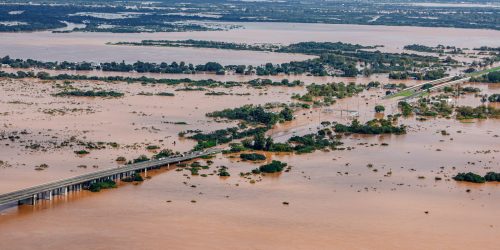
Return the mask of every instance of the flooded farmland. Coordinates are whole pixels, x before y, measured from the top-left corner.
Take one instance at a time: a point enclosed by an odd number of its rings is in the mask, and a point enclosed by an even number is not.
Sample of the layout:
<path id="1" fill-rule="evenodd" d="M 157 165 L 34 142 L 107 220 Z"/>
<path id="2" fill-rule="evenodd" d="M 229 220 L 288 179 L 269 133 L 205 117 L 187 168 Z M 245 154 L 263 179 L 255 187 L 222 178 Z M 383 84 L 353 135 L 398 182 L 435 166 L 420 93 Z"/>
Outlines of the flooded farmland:
<path id="1" fill-rule="evenodd" d="M 318 41 L 341 42 L 368 45 L 384 45 L 380 50 L 392 52 L 402 51 L 404 46 L 416 43 L 431 46 L 435 46 L 440 44 L 472 49 L 481 46 L 497 46 L 500 39 L 500 31 L 441 28 L 400 27 L 349 25 L 313 24 L 285 23 L 236 23 L 244 28 L 226 31 L 151 33 L 116 34 L 112 33 L 59 33 L 43 32 L 21 33 L 3 33 L 0 42 L 0 55 L 9 55 L 14 58 L 28 58 L 47 61 L 71 61 L 78 62 L 82 61 L 99 62 L 119 61 L 134 62 L 139 60 L 150 62 L 162 62 L 183 61 L 195 64 L 216 61 L 225 65 L 237 64 L 258 65 L 268 62 L 275 63 L 303 60 L 312 57 L 304 55 L 247 51 L 239 51 L 193 48 L 138 47 L 130 46 L 113 46 L 105 44 L 122 41 L 137 42 L 144 40 L 182 40 L 186 39 L 209 40 L 252 44 L 259 43 L 287 44 L 306 41 Z"/>
<path id="2" fill-rule="evenodd" d="M 451 178 L 461 172 L 473 172 L 483 175 L 490 171 L 500 172 L 500 120 L 494 118 L 461 120 L 450 117 L 418 119 L 412 115 L 398 118 L 398 124 L 407 125 L 407 134 L 360 135 L 350 134 L 340 136 L 341 148 L 318 150 L 309 154 L 261 152 L 267 159 L 256 163 L 240 160 L 239 153 L 217 154 L 214 158 L 192 160 L 207 166 L 194 176 L 186 166 L 172 166 L 148 171 L 143 182 L 118 182 L 118 187 L 96 193 L 84 191 L 55 196 L 53 200 L 40 200 L 36 206 L 4 206 L 0 212 L 0 246 L 16 246 L 8 249 L 222 249 L 468 249 L 480 246 L 493 249 L 500 233 L 500 183 L 492 182 L 482 184 L 458 182 Z M 198 142 L 178 135 L 184 131 L 200 129 L 203 133 L 238 126 L 240 122 L 208 117 L 207 113 L 250 104 L 295 103 L 294 94 L 304 95 L 311 83 L 352 82 L 359 86 L 375 81 L 412 86 L 427 81 L 388 79 L 387 74 L 374 74 L 370 76 L 347 77 L 292 75 L 262 76 L 278 82 L 285 78 L 304 82 L 304 86 L 275 86 L 253 87 L 248 84 L 230 87 L 210 87 L 203 90 L 182 91 L 187 83 L 175 85 L 78 80 L 74 81 L 0 78 L 0 194 L 98 170 L 124 167 L 125 161 L 116 161 L 120 157 L 130 160 L 142 155 L 151 157 L 162 149 L 184 152 L 192 149 Z M 23 33 L 1 33 L 0 55 L 7 54 L 15 58 L 30 58 L 48 61 L 183 61 L 197 63 L 216 61 L 225 64 L 261 64 L 267 61 L 277 63 L 311 58 L 307 55 L 189 48 L 157 48 L 105 45 L 110 42 L 150 39 L 199 39 L 251 43 L 268 42 L 284 44 L 303 41 L 342 41 L 369 45 L 382 44 L 385 51 L 400 52 L 404 45 L 415 43 L 430 45 L 444 44 L 470 48 L 499 45 L 499 31 L 432 28 L 280 23 L 243 23 L 245 29 L 225 31 L 133 34 L 83 33 L 54 34 L 47 32 Z M 350 111 L 355 110 L 360 122 L 400 113 L 397 100 L 383 98 L 388 90 L 379 85 L 348 97 L 336 99 L 333 105 L 294 110 L 294 120 L 277 124 L 265 133 L 277 142 L 286 142 L 291 136 L 316 133 L 325 121 L 346 124 L 354 121 Z M 258 77 L 254 75 L 177 74 L 89 71 L 44 70 L 54 75 L 60 73 L 140 77 L 248 82 Z M 500 83 L 465 83 L 460 86 L 478 88 L 480 92 L 454 96 L 449 103 L 455 106 L 478 106 L 483 104 L 480 95 L 500 94 Z M 121 97 L 57 96 L 67 88 L 123 92 Z M 271 174 L 245 174 L 272 160 L 287 162 L 290 170 Z M 374 112 L 375 105 L 385 106 L 383 114 Z M 216 175 L 224 166 L 231 176 Z M 1 68 L 2 72 L 17 72 L 17 68 Z M 487 103 L 493 107 L 500 108 L 499 103 Z M 87 149 L 85 154 L 75 153 Z"/>

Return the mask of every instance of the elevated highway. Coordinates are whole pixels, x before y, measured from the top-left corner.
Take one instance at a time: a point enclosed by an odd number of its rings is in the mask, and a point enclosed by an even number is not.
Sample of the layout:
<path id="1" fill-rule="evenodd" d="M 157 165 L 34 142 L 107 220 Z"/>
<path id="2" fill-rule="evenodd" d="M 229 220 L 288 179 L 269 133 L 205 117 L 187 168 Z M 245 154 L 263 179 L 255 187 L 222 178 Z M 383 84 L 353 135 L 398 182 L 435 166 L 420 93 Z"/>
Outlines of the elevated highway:
<path id="1" fill-rule="evenodd" d="M 19 204 L 36 204 L 38 199 L 52 199 L 53 195 L 66 195 L 70 192 L 79 191 L 93 183 L 100 182 L 106 180 L 119 180 L 125 177 L 130 176 L 138 172 L 144 171 L 145 172 L 150 169 L 167 166 L 213 154 L 221 152 L 221 149 L 211 149 L 204 151 L 193 152 L 181 156 L 158 159 L 132 164 L 128 164 L 121 167 L 107 169 L 63 179 L 23 189 L 18 190 L 0 195 L 0 206 L 17 202 Z"/>

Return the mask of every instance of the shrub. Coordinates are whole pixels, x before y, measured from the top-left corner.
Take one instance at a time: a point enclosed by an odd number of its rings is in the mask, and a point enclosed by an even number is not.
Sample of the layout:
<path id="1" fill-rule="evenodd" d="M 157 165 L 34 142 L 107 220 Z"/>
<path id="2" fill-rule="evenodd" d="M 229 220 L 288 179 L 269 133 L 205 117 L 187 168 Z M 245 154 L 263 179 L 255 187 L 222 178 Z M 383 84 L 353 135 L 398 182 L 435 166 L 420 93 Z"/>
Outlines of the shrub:
<path id="1" fill-rule="evenodd" d="M 85 155 L 91 153 L 85 150 L 77 150 L 79 151 L 74 151 L 75 154 L 80 155 Z"/>
<path id="2" fill-rule="evenodd" d="M 133 175 L 123 178 L 122 177 L 122 181 L 127 182 L 131 182 L 135 181 L 140 182 L 144 181 L 143 177 L 139 174 L 135 173 Z"/>
<path id="3" fill-rule="evenodd" d="M 283 168 L 287 166 L 287 163 L 285 163 L 278 161 L 274 160 L 269 164 L 263 165 L 259 167 L 259 171 L 261 172 L 268 173 L 273 173 L 280 172 L 284 169 Z"/>
<path id="4" fill-rule="evenodd" d="M 490 172 L 488 172 L 484 177 L 485 180 L 489 182 L 491 182 L 495 181 L 500 182 L 500 173 Z"/>
<path id="5" fill-rule="evenodd" d="M 385 107 L 382 105 L 376 105 L 374 109 L 376 113 L 380 113 L 385 111 Z"/>
<path id="6" fill-rule="evenodd" d="M 485 178 L 479 175 L 470 172 L 468 173 L 460 173 L 456 175 L 456 176 L 452 178 L 457 181 L 461 181 L 477 183 L 483 183 L 486 181 Z"/>
<path id="7" fill-rule="evenodd" d="M 262 154 L 254 153 L 251 153 L 247 154 L 240 154 L 240 158 L 244 160 L 254 161 L 265 160 L 266 160 L 266 156 Z"/>
<path id="8" fill-rule="evenodd" d="M 116 188 L 116 182 L 115 182 L 111 180 L 105 180 L 105 181 L 93 183 L 88 187 L 89 191 L 94 192 L 98 192 L 102 189 Z"/>

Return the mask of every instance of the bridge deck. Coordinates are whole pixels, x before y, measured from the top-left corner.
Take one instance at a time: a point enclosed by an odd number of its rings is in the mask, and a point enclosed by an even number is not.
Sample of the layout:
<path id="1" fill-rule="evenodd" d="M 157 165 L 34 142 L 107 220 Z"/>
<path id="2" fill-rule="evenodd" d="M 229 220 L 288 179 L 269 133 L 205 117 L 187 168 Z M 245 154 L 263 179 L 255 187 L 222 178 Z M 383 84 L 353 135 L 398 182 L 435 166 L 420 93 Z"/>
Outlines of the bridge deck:
<path id="1" fill-rule="evenodd" d="M 74 185 L 77 185 L 112 176 L 140 170 L 164 166 L 170 164 L 189 160 L 212 154 L 221 152 L 221 149 L 211 149 L 203 152 L 196 152 L 180 157 L 175 157 L 158 160 L 152 160 L 133 164 L 129 164 L 122 167 L 107 169 L 68 178 L 23 189 L 3 194 L 0 195 L 0 205 L 4 205 L 26 199 L 33 198 L 34 195 Z"/>

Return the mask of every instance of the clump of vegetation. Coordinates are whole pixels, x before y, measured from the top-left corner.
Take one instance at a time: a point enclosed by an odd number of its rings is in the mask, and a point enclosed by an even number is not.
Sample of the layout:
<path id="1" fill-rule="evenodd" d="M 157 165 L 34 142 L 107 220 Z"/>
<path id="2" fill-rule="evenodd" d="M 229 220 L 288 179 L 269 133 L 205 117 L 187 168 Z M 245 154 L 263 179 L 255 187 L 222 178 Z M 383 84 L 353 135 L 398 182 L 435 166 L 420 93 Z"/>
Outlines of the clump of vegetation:
<path id="1" fill-rule="evenodd" d="M 490 172 L 488 172 L 484 177 L 486 181 L 491 182 L 495 182 L 493 181 L 500 182 L 500 173 Z"/>
<path id="2" fill-rule="evenodd" d="M 66 96 L 85 97 L 120 97 L 125 96 L 123 95 L 125 94 L 114 91 L 96 91 L 90 90 L 86 91 L 80 90 L 74 90 L 70 91 L 66 91 L 60 92 L 55 94 L 55 96 Z"/>
<path id="3" fill-rule="evenodd" d="M 202 87 L 193 87 L 187 86 L 185 87 L 176 89 L 175 91 L 205 91 L 206 89 Z"/>
<path id="4" fill-rule="evenodd" d="M 460 173 L 456 175 L 456 176 L 452 178 L 457 181 L 462 181 L 475 183 L 496 182 L 500 182 L 500 173 L 490 172 L 489 172 L 484 176 L 483 176 L 470 172 L 467 173 Z"/>
<path id="5" fill-rule="evenodd" d="M 126 158 L 122 156 L 120 156 L 116 158 L 116 161 L 119 162 L 126 162 Z"/>
<path id="6" fill-rule="evenodd" d="M 315 134 L 309 134 L 302 136 L 294 136 L 289 139 L 286 143 L 275 143 L 271 137 L 265 137 L 264 133 L 256 134 L 252 140 L 247 139 L 242 141 L 244 148 L 274 152 L 295 152 L 299 154 L 306 153 L 311 153 L 317 150 L 327 149 L 328 148 L 333 149 L 337 146 L 343 144 L 335 139 L 332 132 L 328 127 L 324 129 L 320 130 Z"/>
<path id="7" fill-rule="evenodd" d="M 403 47 L 406 50 L 411 50 L 419 52 L 436 53 L 443 53 L 444 51 L 442 48 L 432 47 L 427 46 L 418 44 L 413 44 L 411 45 L 407 45 Z"/>
<path id="8" fill-rule="evenodd" d="M 149 150 L 156 150 L 160 148 L 159 146 L 155 145 L 150 145 L 146 146 L 146 149 Z"/>
<path id="9" fill-rule="evenodd" d="M 164 92 L 160 92 L 155 95 L 160 96 L 175 96 L 175 94 L 174 93 Z"/>
<path id="10" fill-rule="evenodd" d="M 191 171 L 191 175 L 195 176 L 199 175 L 199 169 L 201 168 L 197 167 L 192 167 L 190 168 L 189 169 L 190 173 Z"/>
<path id="11" fill-rule="evenodd" d="M 246 148 L 240 143 L 231 143 L 230 145 L 229 143 L 230 149 L 223 152 L 224 153 L 236 153 L 241 152 L 247 150 L 247 148 Z"/>
<path id="12" fill-rule="evenodd" d="M 412 107 L 416 114 L 422 116 L 429 116 L 434 117 L 438 116 L 445 117 L 449 117 L 453 112 L 453 107 L 449 105 L 446 101 L 438 99 L 431 102 L 431 100 L 426 98 L 423 98 L 419 99 L 418 104 Z"/>
<path id="13" fill-rule="evenodd" d="M 153 156 L 154 159 L 157 159 L 169 157 L 175 154 L 174 153 L 171 149 L 164 149 L 162 150 L 158 153 Z"/>
<path id="14" fill-rule="evenodd" d="M 261 172 L 266 173 L 272 173 L 281 172 L 287 165 L 287 163 L 284 163 L 280 161 L 273 160 L 271 163 L 264 165 L 260 166 L 258 170 Z"/>
<path id="15" fill-rule="evenodd" d="M 486 181 L 484 177 L 474 173 L 470 172 L 467 173 L 460 173 L 456 175 L 456 176 L 452 178 L 457 181 L 461 181 L 477 183 L 482 183 L 486 182 Z"/>
<path id="16" fill-rule="evenodd" d="M 293 145 L 293 149 L 297 154 L 311 153 L 317 150 L 328 149 L 328 148 L 333 149 L 342 144 L 342 143 L 335 139 L 331 130 L 326 128 L 321 130 L 320 130 L 315 134 L 309 134 L 302 136 L 292 136 L 287 142 Z"/>
<path id="17" fill-rule="evenodd" d="M 336 99 L 340 99 L 353 96 L 355 94 L 363 91 L 363 86 L 352 83 L 347 84 L 347 85 L 342 82 L 338 83 L 316 84 L 314 83 L 308 86 L 307 87 L 307 93 L 303 95 L 293 95 L 291 98 L 306 102 L 313 102 L 316 97 L 323 97 L 323 103 L 326 105 L 330 105 L 334 103 Z"/>
<path id="18" fill-rule="evenodd" d="M 37 166 L 35 166 L 35 170 L 39 171 L 44 170 L 48 168 L 49 168 L 48 164 L 43 163 L 45 164 L 41 164 Z M 3 161 L 0 161 L 0 166 L 5 164 L 4 163 Z"/>
<path id="19" fill-rule="evenodd" d="M 243 120 L 249 122 L 255 123 L 259 123 L 267 126 L 271 126 L 275 124 L 280 120 L 289 121 L 293 119 L 293 113 L 290 108 L 286 107 L 279 113 L 275 113 L 267 111 L 261 106 L 247 105 L 232 109 L 225 109 L 221 111 L 217 111 L 207 114 L 208 117 L 218 117 L 230 119 L 235 120 Z"/>
<path id="20" fill-rule="evenodd" d="M 444 69 L 440 68 L 436 69 L 433 69 L 427 70 L 424 72 L 410 72 L 406 71 L 398 72 L 390 72 L 389 74 L 389 78 L 392 79 L 407 79 L 411 77 L 412 78 L 420 80 L 434 80 L 446 77 L 448 75 Z M 431 88 L 434 85 L 432 84 L 425 84 L 420 88 L 424 90 Z"/>
<path id="21" fill-rule="evenodd" d="M 460 92 L 467 93 L 478 93 L 482 91 L 478 88 L 473 87 L 469 86 L 465 87 L 460 87 L 459 90 Z"/>
<path id="22" fill-rule="evenodd" d="M 91 153 L 89 151 L 83 150 L 78 150 L 73 152 L 76 154 L 79 155 L 85 155 Z"/>
<path id="23" fill-rule="evenodd" d="M 345 133 L 368 134 L 406 134 L 406 126 L 402 125 L 398 126 L 394 126 L 392 121 L 384 119 L 374 119 L 370 121 L 363 125 L 356 119 L 349 125 L 337 124 L 334 126 L 335 132 L 340 133 Z"/>
<path id="24" fill-rule="evenodd" d="M 385 111 L 385 107 L 382 105 L 376 105 L 374 108 L 375 112 L 377 113 L 381 113 Z"/>
<path id="25" fill-rule="evenodd" d="M 403 116 L 408 116 L 412 114 L 413 110 L 412 106 L 408 103 L 404 101 L 400 101 L 398 104 L 398 105 L 402 112 Z"/>
<path id="26" fill-rule="evenodd" d="M 500 109 L 496 109 L 495 107 L 483 106 L 479 106 L 474 108 L 469 106 L 463 106 L 455 108 L 456 114 L 456 118 L 460 120 L 465 119 L 478 119 L 495 118 L 499 118 L 500 116 Z"/>
<path id="27" fill-rule="evenodd" d="M 218 170 L 218 176 L 225 177 L 229 177 L 230 175 L 229 171 L 228 173 L 227 171 L 227 167 L 223 166 L 221 166 Z"/>
<path id="28" fill-rule="evenodd" d="M 143 177 L 139 174 L 137 173 L 135 173 L 131 175 L 123 178 L 121 180 L 125 182 L 140 182 L 144 181 Z"/>
<path id="29" fill-rule="evenodd" d="M 138 163 L 147 161 L 151 160 L 145 155 L 142 155 L 140 156 L 132 161 L 133 162 L 128 162 L 131 163 Z"/>
<path id="30" fill-rule="evenodd" d="M 240 158 L 244 160 L 253 161 L 257 161 L 266 160 L 266 156 L 262 154 L 255 153 L 251 153 L 247 154 L 243 153 L 244 154 L 240 154 Z"/>
<path id="31" fill-rule="evenodd" d="M 112 180 L 104 180 L 106 181 L 96 182 L 91 184 L 88 188 L 89 191 L 94 192 L 98 192 L 104 189 L 116 188 L 116 182 L 115 182 Z"/>
<path id="32" fill-rule="evenodd" d="M 489 102 L 500 102 L 500 94 L 493 94 L 489 96 L 488 99 Z"/>
<path id="33" fill-rule="evenodd" d="M 255 135 L 261 133 L 263 133 L 269 129 L 266 127 L 259 127 L 251 129 L 241 130 L 236 127 L 231 128 L 223 129 L 208 133 L 198 133 L 189 137 L 195 140 L 199 143 L 194 147 L 194 150 L 199 150 L 216 146 L 217 143 L 227 143 L 235 139 L 240 139 L 246 137 Z"/>

